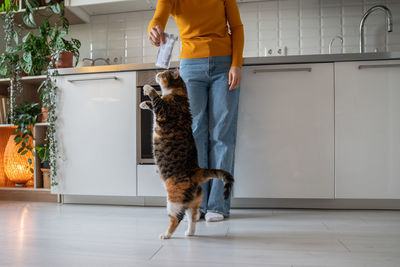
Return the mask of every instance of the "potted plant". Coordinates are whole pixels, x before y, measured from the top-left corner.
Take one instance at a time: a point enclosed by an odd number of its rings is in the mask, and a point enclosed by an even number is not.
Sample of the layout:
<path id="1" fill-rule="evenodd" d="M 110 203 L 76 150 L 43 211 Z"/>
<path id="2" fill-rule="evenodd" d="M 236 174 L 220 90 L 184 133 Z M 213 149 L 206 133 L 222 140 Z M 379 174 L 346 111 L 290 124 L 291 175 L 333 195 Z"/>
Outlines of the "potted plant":
<path id="1" fill-rule="evenodd" d="M 61 29 L 56 23 L 52 28 L 47 17 L 40 26 L 39 29 L 39 34 L 37 35 L 32 31 L 27 34 L 23 37 L 23 41 L 16 49 L 23 53 L 21 59 L 21 66 L 23 71 L 31 75 L 40 75 L 42 72 L 50 67 L 51 55 L 56 51 L 60 51 L 60 57 L 52 62 L 56 68 L 60 68 L 73 67 L 73 56 L 75 56 L 77 64 L 79 57 L 79 49 L 81 45 L 80 40 L 72 39 L 69 41 L 64 38 L 67 33 L 67 30 L 63 28 Z"/>
<path id="2" fill-rule="evenodd" d="M 40 144 L 36 146 L 35 145 L 35 150 L 42 164 L 41 169 L 43 176 L 43 187 L 46 188 L 50 188 L 51 184 L 50 173 L 50 166 L 49 164 L 50 152 L 47 144 Z"/>
<path id="3" fill-rule="evenodd" d="M 53 59 L 52 66 L 58 68 L 73 67 L 73 55 L 76 59 L 76 64 L 79 59 L 79 49 L 81 45 L 80 41 L 76 39 L 66 40 L 65 37 L 68 34 L 69 22 L 64 16 L 65 5 L 56 1 L 46 0 L 45 3 L 50 5 L 45 8 L 52 14 L 47 16 L 39 27 L 37 33 L 33 31 L 28 32 L 19 43 L 19 36 L 14 23 L 14 11 L 18 9 L 16 1 L 5 0 L 3 7 L 6 11 L 6 23 L 5 27 L 7 40 L 6 51 L 0 58 L 0 75 L 4 77 L 11 77 L 16 65 L 20 66 L 20 72 L 19 76 L 23 76 L 24 72 L 28 75 L 41 75 L 46 69 L 50 68 L 51 55 L 55 54 L 59 55 L 57 59 Z M 40 5 L 40 0 L 22 0 L 25 4 L 26 10 L 23 16 L 24 24 L 30 27 L 37 28 L 33 14 Z M 50 25 L 49 19 L 55 15 L 59 16 L 55 25 Z M 15 45 L 11 46 L 13 40 Z"/>
<path id="4" fill-rule="evenodd" d="M 81 46 L 81 42 L 78 40 L 73 38 L 69 41 L 64 38 L 68 33 L 68 27 L 63 26 L 61 27 L 56 24 L 51 28 L 47 20 L 40 26 L 43 26 L 43 32 L 48 33 L 49 47 L 51 52 L 59 51 L 60 53 L 59 57 L 54 63 L 55 68 L 62 68 L 73 67 L 73 57 L 75 56 L 75 65 L 78 63 L 80 54 L 79 49 Z"/>

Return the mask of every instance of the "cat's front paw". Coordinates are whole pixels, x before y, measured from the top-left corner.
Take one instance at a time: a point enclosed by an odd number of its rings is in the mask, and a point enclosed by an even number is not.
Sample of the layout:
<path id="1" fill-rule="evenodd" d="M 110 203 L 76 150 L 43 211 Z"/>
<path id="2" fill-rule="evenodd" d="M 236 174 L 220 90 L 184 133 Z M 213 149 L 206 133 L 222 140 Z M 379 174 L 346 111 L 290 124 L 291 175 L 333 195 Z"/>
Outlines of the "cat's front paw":
<path id="1" fill-rule="evenodd" d="M 144 85 L 143 89 L 143 93 L 145 96 L 149 96 L 152 91 L 155 90 L 152 86 L 145 84 L 147 85 Z"/>
<path id="2" fill-rule="evenodd" d="M 171 235 L 166 233 L 161 233 L 163 234 L 160 234 L 159 238 L 160 236 L 160 239 L 169 239 Z"/>
<path id="3" fill-rule="evenodd" d="M 145 100 L 144 102 L 140 103 L 139 107 L 142 109 L 150 109 L 150 108 Z"/>

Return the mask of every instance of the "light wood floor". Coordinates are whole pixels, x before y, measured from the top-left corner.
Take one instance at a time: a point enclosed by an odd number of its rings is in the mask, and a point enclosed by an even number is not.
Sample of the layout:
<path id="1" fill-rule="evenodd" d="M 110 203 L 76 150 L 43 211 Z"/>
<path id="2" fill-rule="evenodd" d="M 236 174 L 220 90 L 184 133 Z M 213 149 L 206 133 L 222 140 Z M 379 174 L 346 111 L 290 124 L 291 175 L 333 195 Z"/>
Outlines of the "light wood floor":
<path id="1" fill-rule="evenodd" d="M 198 229 L 195 237 L 185 238 L 184 233 L 187 224 L 183 221 L 171 240 L 160 240 L 157 236 L 167 228 L 168 219 L 164 208 L 119 206 L 81 205 L 50 203 L 0 201 L 0 266 L 161 266 L 218 266 L 396 266 L 400 266 L 400 211 L 289 210 L 277 209 L 259 210 L 233 210 L 230 219 L 220 223 L 207 223 L 203 220 L 198 223 Z"/>

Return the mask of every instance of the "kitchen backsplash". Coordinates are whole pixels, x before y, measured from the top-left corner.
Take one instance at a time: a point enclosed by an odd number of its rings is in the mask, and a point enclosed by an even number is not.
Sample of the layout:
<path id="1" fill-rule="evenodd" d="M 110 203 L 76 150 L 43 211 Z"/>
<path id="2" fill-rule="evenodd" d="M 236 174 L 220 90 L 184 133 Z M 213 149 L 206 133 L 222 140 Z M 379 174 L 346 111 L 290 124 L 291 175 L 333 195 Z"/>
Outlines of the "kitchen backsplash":
<path id="1" fill-rule="evenodd" d="M 366 25 L 366 51 L 400 51 L 400 0 L 284 0 L 247 3 L 240 3 L 239 7 L 245 31 L 245 42 L 244 57 L 277 55 L 287 53 L 288 55 L 323 54 L 328 53 L 329 44 L 334 36 L 343 36 L 343 48 L 338 38 L 334 43 L 332 53 L 343 53 L 359 52 L 359 26 L 362 15 L 368 8 L 376 4 L 385 4 L 391 9 L 394 21 L 393 33 L 387 33 L 384 13 L 380 11 L 373 13 L 368 17 Z M 98 58 L 110 58 L 112 64 L 154 62 L 157 54 L 158 49 L 150 45 L 147 39 L 147 26 L 155 11 L 146 11 L 142 12 L 131 12 L 107 15 L 92 16 L 90 24 L 76 25 L 71 26 L 70 36 L 82 41 L 81 57 Z M 178 34 L 178 29 L 173 19 L 170 17 L 165 32 Z M 178 60 L 179 56 L 180 45 L 174 49 L 173 60 Z"/>

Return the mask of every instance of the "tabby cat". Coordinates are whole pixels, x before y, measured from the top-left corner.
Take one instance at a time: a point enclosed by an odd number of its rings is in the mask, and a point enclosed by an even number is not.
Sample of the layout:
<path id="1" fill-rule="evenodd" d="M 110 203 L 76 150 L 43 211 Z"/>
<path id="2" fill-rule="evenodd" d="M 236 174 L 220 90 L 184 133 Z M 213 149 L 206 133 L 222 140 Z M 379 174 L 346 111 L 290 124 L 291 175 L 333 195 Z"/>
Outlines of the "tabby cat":
<path id="1" fill-rule="evenodd" d="M 151 101 L 145 101 L 140 104 L 140 108 L 152 110 L 154 114 L 153 153 L 161 178 L 165 184 L 167 192 L 167 209 L 170 220 L 169 227 L 166 232 L 160 235 L 160 239 L 168 239 L 174 232 L 186 213 L 189 223 L 185 235 L 190 236 L 195 234 L 196 218 L 202 199 L 202 193 L 201 184 L 213 178 L 220 178 L 224 183 L 224 195 L 225 199 L 229 197 L 234 180 L 231 174 L 223 170 L 209 169 L 199 168 L 195 143 L 191 128 L 192 120 L 186 86 L 183 80 L 179 75 L 178 71 L 173 71 L 167 70 L 156 75 L 156 82 L 161 85 L 162 93 L 161 98 L 154 88 L 148 85 L 143 86 L 143 93 L 150 97 Z"/>

